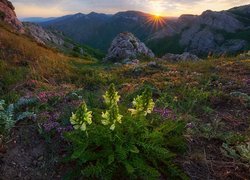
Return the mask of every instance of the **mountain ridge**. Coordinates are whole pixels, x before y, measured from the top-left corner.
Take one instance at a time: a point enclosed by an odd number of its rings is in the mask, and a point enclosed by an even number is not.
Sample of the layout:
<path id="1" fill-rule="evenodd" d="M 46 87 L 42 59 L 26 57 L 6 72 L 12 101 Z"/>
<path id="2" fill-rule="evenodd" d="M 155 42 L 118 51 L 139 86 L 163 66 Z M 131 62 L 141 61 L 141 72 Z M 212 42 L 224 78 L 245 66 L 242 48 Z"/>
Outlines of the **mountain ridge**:
<path id="1" fill-rule="evenodd" d="M 119 12 L 113 15 L 111 15 L 96 13 L 94 17 L 90 17 L 90 14 L 86 15 L 81 14 L 81 18 L 77 14 L 64 16 L 48 22 L 40 23 L 43 27 L 49 28 L 56 29 L 63 32 L 79 43 L 83 43 L 84 42 L 89 45 L 95 48 L 98 48 L 102 50 L 106 51 L 110 45 L 112 40 L 120 33 L 126 31 L 132 32 L 137 37 L 142 40 L 144 40 L 151 34 L 155 32 L 153 25 L 147 24 L 148 18 L 151 15 L 149 14 L 137 11 L 127 11 L 123 12 Z M 146 25 L 149 28 L 145 28 Z"/>
<path id="2" fill-rule="evenodd" d="M 61 31 L 68 36 L 79 43 L 85 43 L 95 48 L 107 51 L 112 41 L 119 33 L 126 32 L 131 32 L 138 38 L 145 43 L 159 56 L 163 55 L 166 53 L 182 53 L 186 51 L 198 55 L 202 56 L 210 54 L 220 55 L 225 53 L 228 54 L 234 54 L 249 49 L 250 41 L 248 38 L 242 37 L 242 34 L 250 35 L 250 33 L 247 28 L 250 24 L 249 11 L 250 5 L 245 5 L 221 11 L 213 11 L 209 10 L 205 11 L 200 15 L 185 14 L 176 19 L 161 17 L 161 23 L 150 14 L 139 11 L 125 11 L 119 12 L 113 15 L 108 15 L 100 13 L 94 13 L 95 17 L 91 17 L 90 14 L 77 14 L 64 16 L 48 22 L 40 23 L 44 28 L 55 29 Z M 155 23 L 158 23 L 159 27 L 157 28 Z"/>

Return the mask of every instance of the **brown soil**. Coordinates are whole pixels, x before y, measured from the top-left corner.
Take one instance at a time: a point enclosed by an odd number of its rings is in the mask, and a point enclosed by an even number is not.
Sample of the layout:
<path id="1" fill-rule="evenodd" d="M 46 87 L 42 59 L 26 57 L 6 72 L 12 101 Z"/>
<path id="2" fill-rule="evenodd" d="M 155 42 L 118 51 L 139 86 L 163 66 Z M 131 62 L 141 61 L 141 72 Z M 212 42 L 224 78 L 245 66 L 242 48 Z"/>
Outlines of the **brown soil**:
<path id="1" fill-rule="evenodd" d="M 207 141 L 209 140 L 203 139 L 198 138 L 196 139 L 190 140 L 189 145 L 189 149 L 188 154 L 185 159 L 179 160 L 183 168 L 187 173 L 193 180 L 207 179 L 211 180 L 214 179 L 227 180 L 225 179 L 240 180 L 245 180 L 250 179 L 250 166 L 226 157 L 222 154 L 220 149 L 222 142 L 217 140 L 213 140 Z"/>
<path id="2" fill-rule="evenodd" d="M 0 154 L 0 168 L 1 180 L 12 180 L 19 179 L 27 180 L 34 179 L 61 179 L 61 173 L 55 170 L 59 168 L 57 159 L 52 157 L 54 155 L 50 151 L 48 145 L 39 133 L 36 125 L 28 123 L 23 123 L 18 125 L 18 127 L 14 129 L 11 136 L 11 140 L 7 143 L 6 147 L 6 153 Z"/>

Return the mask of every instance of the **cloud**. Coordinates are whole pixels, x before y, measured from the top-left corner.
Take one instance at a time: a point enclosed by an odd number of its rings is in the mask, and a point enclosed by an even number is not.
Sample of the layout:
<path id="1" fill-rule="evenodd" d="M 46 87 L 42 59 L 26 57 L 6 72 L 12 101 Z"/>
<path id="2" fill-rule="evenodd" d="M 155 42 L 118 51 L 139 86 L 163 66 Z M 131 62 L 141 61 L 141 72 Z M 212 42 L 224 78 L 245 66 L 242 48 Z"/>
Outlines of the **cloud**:
<path id="1" fill-rule="evenodd" d="M 46 17 L 53 16 L 59 16 L 67 14 L 71 14 L 80 12 L 87 13 L 94 11 L 97 12 L 110 13 L 114 13 L 119 11 L 132 10 L 136 10 L 167 16 L 177 16 L 183 14 L 190 13 L 195 14 L 199 14 L 203 11 L 209 9 L 216 10 L 220 10 L 227 9 L 232 7 L 250 3 L 250 0 L 216 0 L 218 1 L 210 0 L 12 0 L 13 4 L 15 5 L 17 14 L 19 17 L 36 16 L 42 16 Z"/>

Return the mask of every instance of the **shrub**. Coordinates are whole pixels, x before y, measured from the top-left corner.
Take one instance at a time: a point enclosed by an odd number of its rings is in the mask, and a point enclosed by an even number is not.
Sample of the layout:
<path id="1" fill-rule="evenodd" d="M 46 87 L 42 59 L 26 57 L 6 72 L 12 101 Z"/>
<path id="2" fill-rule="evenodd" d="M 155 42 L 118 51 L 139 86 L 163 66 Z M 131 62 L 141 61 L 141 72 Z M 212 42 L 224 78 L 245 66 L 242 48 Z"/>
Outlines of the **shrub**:
<path id="1" fill-rule="evenodd" d="M 230 147 L 228 144 L 224 143 L 223 144 L 221 150 L 224 155 L 228 157 L 231 157 L 235 159 L 241 159 L 241 160 L 250 164 L 250 142 L 245 142 L 247 143 L 244 143 Z"/>
<path id="2" fill-rule="evenodd" d="M 249 164 L 250 162 L 250 142 L 247 143 L 242 145 L 238 145 L 236 148 L 238 151 L 240 155 L 243 160 L 248 162 Z"/>
<path id="3" fill-rule="evenodd" d="M 14 126 L 16 122 L 22 120 L 26 118 L 34 117 L 36 115 L 32 112 L 26 111 L 26 107 L 30 104 L 32 104 L 36 101 L 33 99 L 27 99 L 21 98 L 17 103 L 8 105 L 7 108 L 4 100 L 0 100 L 0 134 L 8 133 Z M 25 108 L 25 110 L 22 109 Z"/>
<path id="4" fill-rule="evenodd" d="M 145 179 L 157 179 L 160 177 L 165 176 L 169 178 L 186 179 L 186 175 L 181 172 L 174 164 L 172 160 L 176 155 L 168 149 L 166 137 L 176 133 L 175 131 L 183 130 L 184 126 L 167 126 L 164 124 L 160 127 L 154 127 L 150 122 L 147 115 L 152 112 L 154 105 L 150 90 L 145 90 L 141 95 L 136 97 L 133 102 L 133 109 L 129 109 L 130 113 L 126 113 L 123 117 L 120 113 L 118 104 L 120 97 L 116 91 L 114 85 L 111 85 L 109 89 L 103 97 L 107 109 L 100 115 L 89 110 L 84 102 L 75 113 L 73 113 L 70 120 L 75 130 L 71 132 L 66 133 L 65 136 L 72 144 L 72 152 L 69 159 L 75 162 L 76 166 L 71 174 L 74 178 L 85 177 L 89 178 L 114 179 L 118 178 L 125 179 L 129 178 L 136 179 L 140 178 Z M 181 147 L 184 143 L 183 141 L 177 142 L 173 141 L 172 144 L 178 143 Z"/>

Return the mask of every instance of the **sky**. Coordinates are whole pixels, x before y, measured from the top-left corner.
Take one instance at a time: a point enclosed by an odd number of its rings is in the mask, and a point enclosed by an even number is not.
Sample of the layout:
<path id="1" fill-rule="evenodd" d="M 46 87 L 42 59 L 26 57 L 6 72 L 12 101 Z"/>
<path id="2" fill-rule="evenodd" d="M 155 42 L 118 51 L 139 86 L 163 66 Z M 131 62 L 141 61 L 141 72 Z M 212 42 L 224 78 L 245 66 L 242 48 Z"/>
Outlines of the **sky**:
<path id="1" fill-rule="evenodd" d="M 250 0 L 10 0 L 16 8 L 16 13 L 19 18 L 30 17 L 56 17 L 69 14 L 74 14 L 79 12 L 84 13 L 95 12 L 102 13 L 113 14 L 120 11 L 133 10 L 141 11 L 149 13 L 160 16 L 166 16 L 177 17 L 182 14 L 200 14 L 204 11 L 209 9 L 217 11 L 221 10 L 225 10 L 233 7 L 243 5 L 250 4 Z"/>

